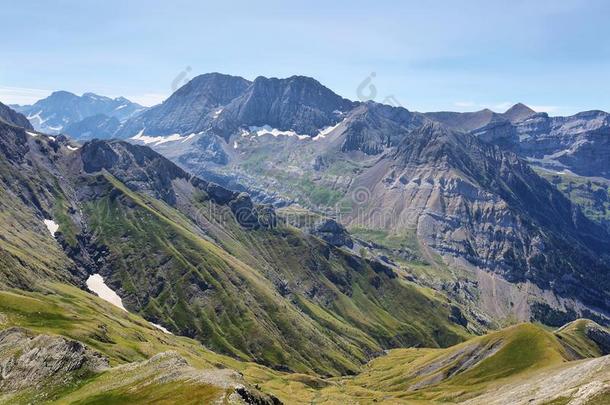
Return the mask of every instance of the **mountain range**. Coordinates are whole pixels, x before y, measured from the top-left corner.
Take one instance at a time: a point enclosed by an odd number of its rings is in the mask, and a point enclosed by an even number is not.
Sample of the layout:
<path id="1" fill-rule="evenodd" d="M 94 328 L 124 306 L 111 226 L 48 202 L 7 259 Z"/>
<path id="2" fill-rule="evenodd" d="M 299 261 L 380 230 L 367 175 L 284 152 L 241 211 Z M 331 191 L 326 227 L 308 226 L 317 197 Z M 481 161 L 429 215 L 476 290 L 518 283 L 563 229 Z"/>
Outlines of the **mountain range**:
<path id="1" fill-rule="evenodd" d="M 67 403 L 148 403 L 158 401 L 248 403 L 254 404 L 379 402 L 394 403 L 604 403 L 610 393 L 610 332 L 610 233 L 608 225 L 608 114 L 596 111 L 555 118 L 518 104 L 503 113 L 421 113 L 373 102 L 351 102 L 308 77 L 246 79 L 215 73 L 197 76 L 159 105 L 145 110 L 121 100 L 59 92 L 25 109 L 30 119 L 0 104 L 0 363 L 0 403 L 62 402 Z M 110 107 L 118 100 L 134 111 L 123 116 Z M 103 98 L 106 110 L 85 106 Z"/>
<path id="2" fill-rule="evenodd" d="M 72 136 L 79 139 L 88 139 L 105 135 L 112 136 L 116 130 L 109 132 L 101 132 L 99 126 L 95 123 L 82 121 L 90 117 L 101 115 L 108 119 L 112 118 L 122 122 L 142 112 L 145 108 L 122 97 L 112 98 L 97 95 L 93 93 L 86 93 L 81 96 L 65 91 L 57 91 L 31 105 L 10 105 L 13 109 L 25 115 L 35 129 L 50 134 L 58 134 L 65 131 Z"/>
<path id="3" fill-rule="evenodd" d="M 435 264 L 439 255 L 443 264 L 463 269 L 449 282 L 427 281 L 431 288 L 464 290 L 456 286 L 465 284 L 470 293 L 459 292 L 465 304 L 484 310 L 485 316 L 496 321 L 513 317 L 524 320 L 543 317 L 541 306 L 567 317 L 593 313 L 607 319 L 608 295 L 608 176 L 608 124 L 606 112 L 588 112 L 569 117 L 550 117 L 518 103 L 502 114 L 488 110 L 472 113 L 420 113 L 372 102 L 348 102 L 311 78 L 296 76 L 284 79 L 257 78 L 253 82 L 219 73 L 199 76 L 173 94 L 166 102 L 127 122 L 117 134 L 131 142 L 149 145 L 188 171 L 237 191 L 248 191 L 256 200 L 281 206 L 297 204 L 319 214 L 334 217 L 353 233 L 368 236 L 376 232 L 400 241 L 401 249 L 376 243 L 381 249 L 371 249 L 372 255 L 388 256 L 398 268 L 404 265 L 404 257 L 417 256 L 429 264 Z M 565 175 L 593 185 L 576 199 L 561 186 Z M 196 119 L 182 111 L 193 111 L 192 104 L 201 106 Z M 358 193 L 363 193 L 365 201 L 353 203 Z M 342 214 L 336 207 L 347 207 L 351 215 Z"/>

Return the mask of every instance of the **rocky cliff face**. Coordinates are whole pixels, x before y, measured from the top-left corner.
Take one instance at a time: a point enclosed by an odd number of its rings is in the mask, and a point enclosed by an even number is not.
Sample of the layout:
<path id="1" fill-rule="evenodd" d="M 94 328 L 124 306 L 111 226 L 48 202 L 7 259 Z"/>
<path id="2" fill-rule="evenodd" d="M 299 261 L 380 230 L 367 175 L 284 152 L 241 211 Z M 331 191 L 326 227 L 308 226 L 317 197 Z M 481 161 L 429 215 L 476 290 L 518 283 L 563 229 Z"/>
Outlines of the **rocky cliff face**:
<path id="1" fill-rule="evenodd" d="M 148 135 L 188 134 L 200 132 L 208 127 L 208 120 L 217 116 L 222 108 L 232 100 L 244 93 L 251 83 L 244 78 L 214 73 L 197 76 L 180 88 L 161 104 L 150 109 L 136 118 L 127 122 L 116 136 L 124 138 L 131 137 L 142 131 Z"/>
<path id="2" fill-rule="evenodd" d="M 581 113 L 568 117 L 550 117 L 544 113 L 529 115 L 524 119 L 516 122 L 504 122 L 501 126 L 504 133 L 510 133 L 509 137 L 499 135 L 499 125 L 488 125 L 474 131 L 473 134 L 487 141 L 512 150 L 521 156 L 530 160 L 532 164 L 551 170 L 559 172 L 569 170 L 578 175 L 585 176 L 598 176 L 610 178 L 610 115 L 601 111 L 590 111 Z"/>
<path id="3" fill-rule="evenodd" d="M 238 132 L 238 128 L 254 126 L 261 127 L 266 125 L 284 131 L 293 131 L 297 134 L 315 136 L 320 129 L 333 125 L 339 121 L 342 115 L 353 107 L 354 103 L 337 95 L 312 78 L 300 76 L 294 76 L 284 79 L 258 77 L 245 92 L 230 103 L 220 112 L 217 118 L 210 123 L 212 130 L 226 138 Z"/>
<path id="4" fill-rule="evenodd" d="M 394 230 L 416 229 L 418 239 L 426 246 L 443 255 L 463 258 L 473 265 L 496 272 L 511 282 L 531 281 L 542 288 L 551 289 L 560 294 L 575 296 L 594 306 L 607 308 L 610 302 L 607 294 L 610 264 L 607 254 L 610 238 L 604 230 L 590 221 L 551 185 L 539 177 L 515 155 L 478 141 L 475 137 L 458 134 L 436 124 L 428 124 L 405 138 L 395 153 L 383 159 L 354 181 L 353 190 L 366 189 L 371 197 L 361 205 L 356 202 L 354 215 L 349 224 Z"/>

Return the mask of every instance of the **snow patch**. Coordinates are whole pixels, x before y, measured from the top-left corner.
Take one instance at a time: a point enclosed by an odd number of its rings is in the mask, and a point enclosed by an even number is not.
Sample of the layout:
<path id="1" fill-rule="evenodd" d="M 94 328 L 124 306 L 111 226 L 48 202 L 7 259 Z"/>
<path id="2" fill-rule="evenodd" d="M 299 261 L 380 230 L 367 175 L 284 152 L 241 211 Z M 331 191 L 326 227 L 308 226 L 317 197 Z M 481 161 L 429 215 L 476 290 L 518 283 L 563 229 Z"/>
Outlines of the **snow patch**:
<path id="1" fill-rule="evenodd" d="M 57 231 L 59 227 L 59 225 L 52 220 L 44 219 L 44 223 L 47 228 L 53 237 L 54 236 Z"/>
<path id="2" fill-rule="evenodd" d="M 167 334 L 173 335 L 169 330 L 162 326 L 161 325 L 150 322 L 151 325 Z"/>
<path id="3" fill-rule="evenodd" d="M 317 141 L 323 139 L 338 127 L 343 121 L 340 122 L 333 126 L 329 126 L 319 131 L 317 135 L 312 140 Z"/>
<path id="4" fill-rule="evenodd" d="M 150 136 L 144 135 L 144 130 L 141 130 L 139 133 L 132 137 L 130 139 L 142 142 L 146 145 L 151 144 L 153 146 L 157 146 L 165 143 L 172 142 L 180 141 L 184 142 L 190 139 L 195 136 L 195 134 L 191 134 L 185 137 L 177 133 L 166 136 Z"/>
<path id="5" fill-rule="evenodd" d="M 56 139 L 56 138 L 52 136 L 48 136 L 48 137 L 51 141 L 55 141 Z"/>
<path id="6" fill-rule="evenodd" d="M 127 311 L 123 306 L 121 298 L 110 288 L 106 285 L 102 276 L 98 274 L 93 274 L 86 280 L 86 284 L 89 290 L 93 292 L 97 295 L 102 299 L 120 308 L 125 311 Z"/>
<path id="7" fill-rule="evenodd" d="M 274 128 L 268 125 L 261 126 L 263 127 L 255 126 L 250 126 L 249 129 L 250 132 L 254 132 L 258 136 L 271 135 L 275 137 L 282 136 L 296 137 L 301 140 L 310 139 L 311 137 L 307 135 L 301 135 L 291 130 L 287 130 L 285 131 Z"/>
<path id="8" fill-rule="evenodd" d="M 33 137 L 37 137 L 40 135 L 38 134 L 33 132 L 27 131 L 26 132 L 27 134 Z"/>
<path id="9" fill-rule="evenodd" d="M 234 149 L 238 149 L 238 145 L 239 146 L 237 141 L 234 141 L 233 147 Z"/>
<path id="10" fill-rule="evenodd" d="M 35 114 L 31 114 L 27 116 L 28 120 L 34 120 L 34 119 L 38 121 L 38 126 L 41 126 L 45 121 L 46 123 L 47 119 L 43 119 L 40 115 L 42 113 L 42 109 Z"/>
<path id="11" fill-rule="evenodd" d="M 74 147 L 70 145 L 65 146 L 68 147 L 66 148 L 72 151 L 78 150 L 79 149 L 78 147 Z"/>
<path id="12" fill-rule="evenodd" d="M 193 133 L 189 135 L 182 140 L 182 144 L 183 143 L 193 138 L 193 136 L 194 138 L 196 134 Z"/>
<path id="13" fill-rule="evenodd" d="M 214 119 L 218 118 L 218 116 L 222 113 L 223 109 L 224 108 L 221 108 L 219 109 L 213 113 L 213 117 Z"/>

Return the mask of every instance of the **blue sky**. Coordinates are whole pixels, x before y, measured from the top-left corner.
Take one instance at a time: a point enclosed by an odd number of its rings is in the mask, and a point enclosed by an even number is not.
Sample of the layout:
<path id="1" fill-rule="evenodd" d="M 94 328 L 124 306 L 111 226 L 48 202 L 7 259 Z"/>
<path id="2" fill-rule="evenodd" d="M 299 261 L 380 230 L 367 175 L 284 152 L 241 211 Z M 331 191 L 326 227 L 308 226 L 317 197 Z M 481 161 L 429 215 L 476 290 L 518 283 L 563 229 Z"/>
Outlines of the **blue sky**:
<path id="1" fill-rule="evenodd" d="M 372 73 L 377 102 L 391 97 L 406 108 L 419 111 L 453 110 L 470 111 L 487 107 L 500 111 L 519 101 L 556 115 L 591 109 L 610 110 L 610 2 L 601 0 L 515 1 L 245 1 L 32 1 L 22 0 L 0 9 L 2 44 L 0 51 L 0 101 L 7 103 L 28 103 L 59 89 L 80 93 L 89 91 L 111 96 L 122 95 L 147 105 L 158 103 L 170 94 L 177 79 L 215 70 L 252 79 L 259 75 L 281 77 L 297 74 L 312 76 L 336 92 L 350 99 L 358 99 L 358 87 Z"/>

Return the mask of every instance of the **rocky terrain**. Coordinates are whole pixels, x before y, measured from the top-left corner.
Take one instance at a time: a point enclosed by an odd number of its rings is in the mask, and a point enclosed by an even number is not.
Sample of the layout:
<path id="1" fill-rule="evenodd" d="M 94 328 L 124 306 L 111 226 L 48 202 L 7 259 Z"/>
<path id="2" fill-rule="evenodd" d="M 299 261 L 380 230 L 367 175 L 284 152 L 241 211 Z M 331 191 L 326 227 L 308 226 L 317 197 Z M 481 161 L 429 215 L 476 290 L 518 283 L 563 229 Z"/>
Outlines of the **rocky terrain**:
<path id="1" fill-rule="evenodd" d="M 497 144 L 513 151 L 529 161 L 534 165 L 556 172 L 564 172 L 568 171 L 580 176 L 609 178 L 610 174 L 610 151 L 609 147 L 610 131 L 610 117 L 607 113 L 600 111 L 587 111 L 568 117 L 549 117 L 545 112 L 527 116 L 516 121 L 500 120 L 495 120 L 488 124 L 474 130 L 473 134 L 491 143 Z"/>
<path id="2" fill-rule="evenodd" d="M 476 138 L 455 133 L 437 124 L 428 124 L 410 134 L 393 154 L 379 160 L 377 164 L 356 179 L 352 186 L 354 190 L 362 188 L 370 191 L 370 201 L 356 202 L 353 212 L 346 220 L 348 224 L 388 229 L 394 231 L 402 229 L 415 229 L 418 240 L 425 246 L 445 256 L 462 258 L 478 267 L 490 269 L 511 282 L 531 281 L 543 289 L 554 289 L 557 294 L 579 295 L 593 307 L 605 307 L 608 301 L 604 275 L 608 272 L 607 248 L 610 244 L 610 240 L 604 229 L 590 221 L 551 185 L 542 179 L 516 156 L 480 142 Z M 587 271 L 590 275 L 572 273 L 577 268 Z M 586 284 L 597 290 L 586 292 Z M 570 287 L 570 279 L 580 280 Z"/>
<path id="3" fill-rule="evenodd" d="M 0 393 L 0 403 L 13 403 L 20 402 L 41 403 L 59 399 L 64 402 L 114 400 L 140 401 L 154 395 L 155 391 L 164 388 L 165 394 L 172 393 L 174 398 L 194 396 L 207 401 L 225 401 L 232 404 L 281 404 L 279 400 L 259 392 L 246 384 L 236 371 L 215 369 L 199 370 L 189 366 L 186 360 L 176 352 L 162 352 L 144 361 L 125 364 L 110 368 L 108 358 L 77 341 L 58 336 L 39 334 L 20 328 L 10 328 L 0 332 L 0 360 L 1 364 Z M 186 386 L 191 392 L 186 395 L 180 393 Z"/>

